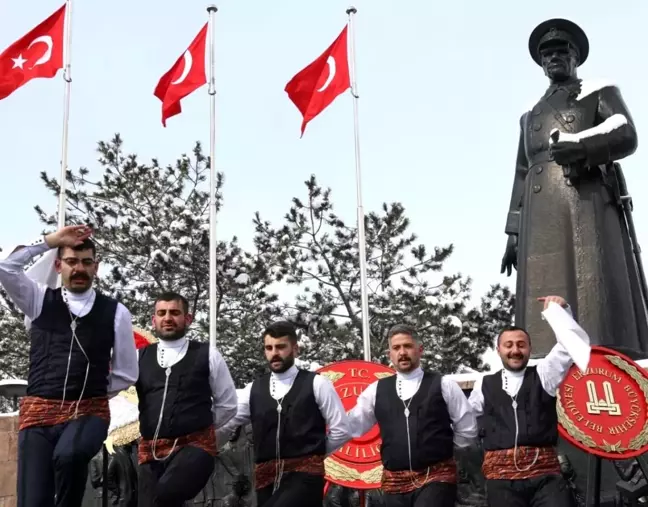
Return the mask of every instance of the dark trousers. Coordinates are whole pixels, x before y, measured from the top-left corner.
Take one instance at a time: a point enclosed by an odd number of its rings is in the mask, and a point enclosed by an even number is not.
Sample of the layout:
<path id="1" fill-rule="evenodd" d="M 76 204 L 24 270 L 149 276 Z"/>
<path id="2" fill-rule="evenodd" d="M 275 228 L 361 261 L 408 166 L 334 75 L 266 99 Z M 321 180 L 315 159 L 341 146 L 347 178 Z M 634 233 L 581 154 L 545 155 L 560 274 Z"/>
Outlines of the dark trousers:
<path id="1" fill-rule="evenodd" d="M 457 489 L 456 484 L 437 482 L 431 482 L 420 488 L 409 493 L 399 494 L 389 494 L 385 493 L 383 497 L 386 507 L 455 507 Z"/>
<path id="2" fill-rule="evenodd" d="M 256 494 L 257 500 L 257 507 L 322 507 L 323 503 L 324 477 L 300 472 L 293 472 L 282 475 L 280 486 L 273 495 L 274 483 L 268 486 L 257 490 Z"/>
<path id="3" fill-rule="evenodd" d="M 509 480 L 486 480 L 486 487 L 487 498 L 489 507 L 498 507 L 506 505 L 508 507 L 574 507 L 574 502 L 572 493 L 563 477 L 559 475 L 548 475 L 529 479 Z"/>
<path id="4" fill-rule="evenodd" d="M 154 461 L 142 464 L 139 468 L 138 487 L 138 507 L 181 507 L 183 503 L 196 497 L 205 486 L 213 472 L 215 464 L 214 457 L 203 450 L 195 447 L 188 446 L 174 452 L 168 459 L 161 461 Z"/>
<path id="5" fill-rule="evenodd" d="M 33 427 L 20 430 L 18 438 L 18 464 L 17 503 L 18 507 L 80 507 L 84 496 L 90 461 L 101 449 L 106 438 L 109 424 L 96 416 L 84 416 L 67 423 L 45 427 Z"/>

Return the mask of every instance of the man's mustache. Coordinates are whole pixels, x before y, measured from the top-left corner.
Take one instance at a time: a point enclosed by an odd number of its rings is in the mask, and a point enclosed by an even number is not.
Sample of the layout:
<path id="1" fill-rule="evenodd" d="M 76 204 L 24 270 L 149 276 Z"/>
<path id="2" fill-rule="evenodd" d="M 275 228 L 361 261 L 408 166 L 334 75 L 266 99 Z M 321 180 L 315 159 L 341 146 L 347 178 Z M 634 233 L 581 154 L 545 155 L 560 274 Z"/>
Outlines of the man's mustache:
<path id="1" fill-rule="evenodd" d="M 522 359 L 525 357 L 521 354 L 509 354 L 508 357 L 510 359 Z"/>
<path id="2" fill-rule="evenodd" d="M 87 274 L 81 273 L 79 273 L 71 276 L 71 280 L 89 280 L 90 278 Z"/>

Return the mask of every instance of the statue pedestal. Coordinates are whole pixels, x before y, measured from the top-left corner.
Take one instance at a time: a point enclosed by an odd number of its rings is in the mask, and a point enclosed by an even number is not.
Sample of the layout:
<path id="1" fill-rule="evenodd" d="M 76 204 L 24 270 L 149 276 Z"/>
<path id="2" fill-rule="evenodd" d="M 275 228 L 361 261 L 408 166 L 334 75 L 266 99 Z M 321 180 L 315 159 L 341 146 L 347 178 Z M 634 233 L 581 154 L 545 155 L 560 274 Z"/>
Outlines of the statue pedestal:
<path id="1" fill-rule="evenodd" d="M 12 414 L 0 414 L 0 507 L 15 507 L 17 503 L 16 495 L 17 467 L 18 429 L 18 416 L 16 412 Z"/>

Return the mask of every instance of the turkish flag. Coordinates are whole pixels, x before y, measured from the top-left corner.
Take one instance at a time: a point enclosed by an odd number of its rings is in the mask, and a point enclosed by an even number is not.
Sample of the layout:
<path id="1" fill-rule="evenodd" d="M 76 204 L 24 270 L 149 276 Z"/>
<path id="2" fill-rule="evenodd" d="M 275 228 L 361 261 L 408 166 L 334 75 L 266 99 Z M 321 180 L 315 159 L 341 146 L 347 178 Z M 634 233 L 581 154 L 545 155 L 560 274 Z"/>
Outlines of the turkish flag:
<path id="1" fill-rule="evenodd" d="M 168 72 L 163 75 L 153 94 L 162 101 L 162 124 L 166 128 L 166 120 L 182 112 L 180 100 L 207 83 L 205 65 L 205 58 L 207 31 L 208 26 L 206 23 L 199 33 L 182 56 L 177 60 Z"/>
<path id="2" fill-rule="evenodd" d="M 27 34 L 7 48 L 0 56 L 0 100 L 6 98 L 19 88 L 34 78 L 53 78 L 63 65 L 64 30 L 66 10 L 65 4 L 61 8 Z"/>
<path id="3" fill-rule="evenodd" d="M 323 54 L 293 77 L 286 85 L 285 90 L 292 101 L 303 115 L 301 130 L 302 137 L 307 123 L 324 110 L 338 96 L 350 88 L 350 83 L 347 44 L 348 25 L 343 30 L 337 38 Z"/>

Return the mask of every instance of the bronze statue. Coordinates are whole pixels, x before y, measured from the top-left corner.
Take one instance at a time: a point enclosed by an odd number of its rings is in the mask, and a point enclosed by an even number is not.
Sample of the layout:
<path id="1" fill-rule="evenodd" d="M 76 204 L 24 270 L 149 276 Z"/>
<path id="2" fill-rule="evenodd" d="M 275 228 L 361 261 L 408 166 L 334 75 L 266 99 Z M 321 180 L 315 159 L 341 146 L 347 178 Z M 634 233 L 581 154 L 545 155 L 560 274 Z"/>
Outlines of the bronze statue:
<path id="1" fill-rule="evenodd" d="M 534 107 L 521 116 L 519 145 L 510 206 L 505 230 L 508 240 L 500 271 L 510 276 L 512 267 L 517 268 L 517 281 L 515 322 L 531 334 L 537 356 L 545 356 L 555 341 L 549 326 L 542 322 L 537 297 L 547 294 L 560 294 L 570 302 L 574 315 L 595 344 L 608 345 L 648 353 L 648 328 L 646 308 L 646 286 L 631 216 L 631 204 L 618 160 L 631 155 L 637 149 L 637 136 L 634 123 L 618 88 L 612 83 L 580 80 L 576 69 L 586 61 L 589 51 L 589 42 L 583 30 L 572 22 L 560 18 L 542 22 L 530 35 L 529 48 L 532 57 L 549 79 L 550 86 Z"/>

